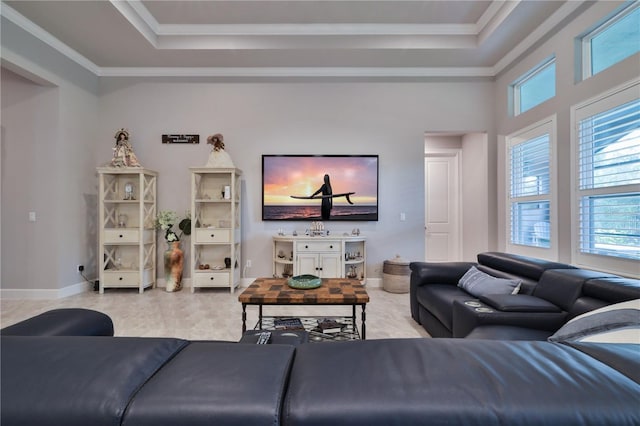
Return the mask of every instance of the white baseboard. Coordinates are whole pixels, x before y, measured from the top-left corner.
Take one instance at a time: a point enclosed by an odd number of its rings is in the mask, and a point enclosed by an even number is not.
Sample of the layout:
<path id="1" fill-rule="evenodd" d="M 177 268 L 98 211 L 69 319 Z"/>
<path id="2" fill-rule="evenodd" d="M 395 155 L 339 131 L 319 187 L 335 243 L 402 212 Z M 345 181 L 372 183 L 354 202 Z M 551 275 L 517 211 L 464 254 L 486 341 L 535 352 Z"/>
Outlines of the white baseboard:
<path id="1" fill-rule="evenodd" d="M 0 298 L 10 300 L 22 300 L 59 299 L 71 296 L 85 292 L 93 291 L 93 283 L 81 282 L 64 287 L 60 289 L 0 289 Z M 367 278 L 366 286 L 373 288 L 382 288 L 382 278 Z M 241 278 L 239 285 L 240 288 L 246 288 L 257 278 Z M 162 288 L 166 288 L 166 282 L 164 278 L 157 278 L 157 287 Z M 183 288 L 191 288 L 191 279 L 186 277 L 183 281 Z"/>
<path id="2" fill-rule="evenodd" d="M 368 287 L 375 288 L 382 288 L 382 278 L 367 278 L 366 282 L 366 286 Z"/>
<path id="3" fill-rule="evenodd" d="M 93 283 L 81 282 L 64 287 L 60 289 L 0 289 L 0 298 L 5 299 L 35 300 L 44 299 L 59 299 L 71 296 L 89 291 L 93 291 Z"/>

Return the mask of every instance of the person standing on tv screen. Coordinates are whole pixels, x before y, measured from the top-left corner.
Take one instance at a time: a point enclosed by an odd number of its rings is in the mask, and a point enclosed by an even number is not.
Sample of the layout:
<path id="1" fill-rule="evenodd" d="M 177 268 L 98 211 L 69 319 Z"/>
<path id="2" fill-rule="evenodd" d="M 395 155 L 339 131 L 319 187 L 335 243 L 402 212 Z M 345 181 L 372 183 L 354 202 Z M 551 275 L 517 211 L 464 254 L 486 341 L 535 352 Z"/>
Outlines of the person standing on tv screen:
<path id="1" fill-rule="evenodd" d="M 321 216 L 323 220 L 329 220 L 331 212 L 333 200 L 332 194 L 332 190 L 330 182 L 330 178 L 328 174 L 324 174 L 324 184 L 310 197 L 313 197 L 319 194 L 322 194 L 321 211 Z"/>

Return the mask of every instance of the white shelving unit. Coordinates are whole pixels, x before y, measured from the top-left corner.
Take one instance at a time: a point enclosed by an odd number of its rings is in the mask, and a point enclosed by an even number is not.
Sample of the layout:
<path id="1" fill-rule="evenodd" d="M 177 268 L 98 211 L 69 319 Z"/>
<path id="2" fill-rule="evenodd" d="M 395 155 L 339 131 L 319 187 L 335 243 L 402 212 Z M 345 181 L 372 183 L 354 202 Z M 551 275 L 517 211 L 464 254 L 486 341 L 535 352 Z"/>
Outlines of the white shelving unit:
<path id="1" fill-rule="evenodd" d="M 142 168 L 123 168 L 97 167 L 99 178 L 99 209 L 98 218 L 99 236 L 98 265 L 99 269 L 100 293 L 104 293 L 104 288 L 137 288 L 142 294 L 145 288 L 154 287 L 156 282 L 156 232 L 154 226 L 157 192 L 157 172 Z"/>
<path id="2" fill-rule="evenodd" d="M 234 168 L 190 168 L 191 176 L 191 196 L 192 230 L 191 237 L 192 293 L 197 288 L 228 287 L 233 294 L 240 282 L 241 262 L 241 170 Z"/>
<path id="3" fill-rule="evenodd" d="M 273 275 L 277 277 L 308 274 L 314 275 L 324 278 L 358 278 L 362 283 L 366 283 L 366 238 L 362 236 L 273 236 Z"/>

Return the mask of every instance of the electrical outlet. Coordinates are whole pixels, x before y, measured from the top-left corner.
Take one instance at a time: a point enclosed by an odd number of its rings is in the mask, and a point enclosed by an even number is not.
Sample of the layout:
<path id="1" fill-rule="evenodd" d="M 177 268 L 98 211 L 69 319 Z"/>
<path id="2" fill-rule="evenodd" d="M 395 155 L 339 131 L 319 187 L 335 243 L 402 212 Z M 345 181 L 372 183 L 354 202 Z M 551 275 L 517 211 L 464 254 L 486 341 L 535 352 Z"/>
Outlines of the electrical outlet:
<path id="1" fill-rule="evenodd" d="M 84 265 L 77 265 L 77 272 L 81 273 L 82 272 L 84 271 Z"/>
<path id="2" fill-rule="evenodd" d="M 252 266 L 252 259 L 251 261 L 250 259 L 246 261 L 246 268 L 251 268 Z"/>

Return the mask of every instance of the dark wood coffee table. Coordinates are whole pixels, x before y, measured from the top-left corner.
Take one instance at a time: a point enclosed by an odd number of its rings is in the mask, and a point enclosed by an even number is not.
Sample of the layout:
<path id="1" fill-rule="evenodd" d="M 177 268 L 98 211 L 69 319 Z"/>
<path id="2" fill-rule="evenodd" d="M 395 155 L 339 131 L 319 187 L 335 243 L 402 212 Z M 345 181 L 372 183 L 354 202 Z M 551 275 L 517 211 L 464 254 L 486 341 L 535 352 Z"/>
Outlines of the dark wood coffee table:
<path id="1" fill-rule="evenodd" d="M 351 305 L 353 325 L 355 328 L 356 320 L 356 306 L 362 306 L 361 321 L 361 338 L 366 340 L 366 315 L 365 311 L 366 305 L 369 301 L 369 297 L 364 286 L 357 279 L 322 279 L 322 284 L 319 288 L 302 290 L 290 288 L 284 278 L 258 278 L 239 295 L 239 300 L 242 304 L 242 332 L 246 332 L 246 305 L 257 305 L 259 310 L 258 321 L 258 327 L 262 327 L 263 313 L 263 305 Z"/>

